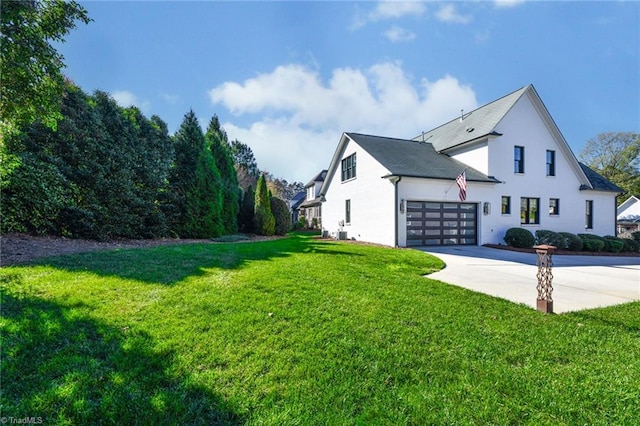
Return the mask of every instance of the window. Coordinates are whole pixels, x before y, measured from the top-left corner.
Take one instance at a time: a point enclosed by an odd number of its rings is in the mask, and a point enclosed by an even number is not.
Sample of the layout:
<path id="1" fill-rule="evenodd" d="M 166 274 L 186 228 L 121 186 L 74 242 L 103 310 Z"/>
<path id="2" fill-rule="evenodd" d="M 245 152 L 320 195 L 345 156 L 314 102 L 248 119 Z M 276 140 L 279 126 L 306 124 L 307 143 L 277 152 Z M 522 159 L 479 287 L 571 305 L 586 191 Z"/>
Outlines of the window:
<path id="1" fill-rule="evenodd" d="M 515 146 L 514 149 L 514 173 L 524 173 L 524 147 L 520 146 Z"/>
<path id="2" fill-rule="evenodd" d="M 547 150 L 546 153 L 546 176 L 555 176 L 555 151 L 551 150 Z"/>
<path id="3" fill-rule="evenodd" d="M 356 155 L 355 153 L 342 160 L 342 182 L 356 177 Z"/>
<path id="4" fill-rule="evenodd" d="M 549 214 L 552 215 L 559 215 L 559 208 L 560 200 L 556 198 L 550 198 L 549 201 Z"/>
<path id="5" fill-rule="evenodd" d="M 585 213 L 585 228 L 588 229 L 593 229 L 593 201 L 591 200 L 586 200 Z"/>
<path id="6" fill-rule="evenodd" d="M 345 222 L 346 224 L 350 224 L 351 222 L 351 204 L 350 200 L 345 200 Z"/>
<path id="7" fill-rule="evenodd" d="M 539 198 L 521 198 L 521 213 L 520 211 L 521 219 L 521 224 L 539 224 Z"/>
<path id="8" fill-rule="evenodd" d="M 510 198 L 509 196 L 502 196 L 502 201 L 501 206 L 502 204 L 501 210 L 502 214 L 509 214 L 511 213 Z"/>

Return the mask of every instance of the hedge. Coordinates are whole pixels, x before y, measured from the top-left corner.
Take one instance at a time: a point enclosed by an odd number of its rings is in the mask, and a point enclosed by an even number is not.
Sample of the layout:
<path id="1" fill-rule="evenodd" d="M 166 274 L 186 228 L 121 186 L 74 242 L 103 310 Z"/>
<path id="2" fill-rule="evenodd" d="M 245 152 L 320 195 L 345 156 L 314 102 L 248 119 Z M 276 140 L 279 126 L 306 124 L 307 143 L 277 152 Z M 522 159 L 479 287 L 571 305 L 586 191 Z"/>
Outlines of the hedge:
<path id="1" fill-rule="evenodd" d="M 531 232 L 526 229 L 522 228 L 509 228 L 506 232 L 504 237 L 504 241 L 510 246 L 517 248 L 528 248 L 532 247 L 535 243 L 535 237 Z"/>

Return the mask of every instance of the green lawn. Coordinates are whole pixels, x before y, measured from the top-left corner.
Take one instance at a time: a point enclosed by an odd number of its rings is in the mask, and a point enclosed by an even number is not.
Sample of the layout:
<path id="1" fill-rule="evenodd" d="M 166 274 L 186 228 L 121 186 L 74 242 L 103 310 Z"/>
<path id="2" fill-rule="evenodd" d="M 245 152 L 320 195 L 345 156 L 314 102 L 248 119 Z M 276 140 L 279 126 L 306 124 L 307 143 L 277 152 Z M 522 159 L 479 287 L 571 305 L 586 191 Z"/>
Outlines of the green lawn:
<path id="1" fill-rule="evenodd" d="M 48 259 L 35 265 L 0 268 L 2 292 L 1 416 L 19 418 L 39 416 L 45 424 L 264 424 L 272 425 L 423 424 L 637 424 L 640 417 L 640 303 L 560 315 L 546 315 L 528 308 L 422 277 L 443 266 L 439 260 L 417 251 L 318 240 L 301 235 L 266 242 L 187 245 L 81 254 Z"/>

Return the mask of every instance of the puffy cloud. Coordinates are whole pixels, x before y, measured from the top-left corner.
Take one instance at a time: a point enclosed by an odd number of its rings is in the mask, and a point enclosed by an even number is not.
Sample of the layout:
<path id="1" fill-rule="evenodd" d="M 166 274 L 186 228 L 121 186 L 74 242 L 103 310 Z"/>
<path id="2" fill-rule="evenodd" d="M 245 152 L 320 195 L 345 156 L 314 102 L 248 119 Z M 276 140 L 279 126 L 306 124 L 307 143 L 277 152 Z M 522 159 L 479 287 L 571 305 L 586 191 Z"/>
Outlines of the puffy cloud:
<path id="1" fill-rule="evenodd" d="M 223 124 L 230 138 L 236 138 L 251 147 L 260 168 L 288 180 L 307 181 L 323 168 L 327 168 L 342 132 L 357 132 L 403 138 L 410 138 L 454 118 L 461 109 L 470 110 L 478 106 L 472 88 L 460 83 L 455 77 L 447 75 L 434 81 L 423 78 L 417 83 L 396 63 L 387 62 L 374 65 L 368 69 L 336 68 L 326 82 L 317 72 L 296 64 L 282 65 L 267 74 L 262 74 L 242 82 L 225 82 L 208 92 L 212 103 L 222 105 L 238 117 L 237 121 Z M 244 114 L 255 118 L 252 122 L 241 124 Z"/>
<path id="2" fill-rule="evenodd" d="M 383 33 L 386 38 L 390 41 L 395 43 L 397 42 L 410 41 L 416 39 L 416 34 L 402 28 L 394 26 L 388 30 Z"/>
<path id="3" fill-rule="evenodd" d="M 459 14 L 457 10 L 455 5 L 451 4 L 447 4 L 442 6 L 436 14 L 436 18 L 442 22 L 466 24 L 472 22 L 472 17 L 469 15 L 463 15 Z"/>
<path id="4" fill-rule="evenodd" d="M 421 16 L 426 10 L 424 3 L 417 1 L 380 1 L 372 11 L 365 15 L 357 14 L 354 19 L 351 28 L 356 29 L 360 28 L 370 22 L 401 18 L 405 16 Z"/>
<path id="5" fill-rule="evenodd" d="M 135 106 L 140 109 L 143 113 L 148 114 L 150 110 L 151 104 L 149 101 L 145 100 L 140 101 L 135 94 L 132 93 L 132 92 L 120 90 L 122 91 L 114 91 L 111 95 L 118 105 L 124 108 L 127 108 L 131 106 Z"/>
<path id="6" fill-rule="evenodd" d="M 508 8 L 512 7 L 517 6 L 524 3 L 526 1 L 524 0 L 494 0 L 494 5 L 499 8 Z"/>

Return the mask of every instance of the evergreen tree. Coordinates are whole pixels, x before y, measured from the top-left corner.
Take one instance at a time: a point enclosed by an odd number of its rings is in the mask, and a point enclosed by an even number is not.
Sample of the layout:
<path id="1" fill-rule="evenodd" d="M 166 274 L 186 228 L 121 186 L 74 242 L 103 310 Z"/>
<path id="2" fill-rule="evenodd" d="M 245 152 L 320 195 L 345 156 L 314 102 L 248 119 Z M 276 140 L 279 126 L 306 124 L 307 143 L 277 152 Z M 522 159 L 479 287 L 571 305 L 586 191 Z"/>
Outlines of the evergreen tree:
<path id="1" fill-rule="evenodd" d="M 271 210 L 270 200 L 264 174 L 258 180 L 255 198 L 254 225 L 254 229 L 257 234 L 270 236 L 275 234 L 275 218 Z"/>
<path id="2" fill-rule="evenodd" d="M 220 172 L 223 203 L 222 204 L 222 221 L 225 234 L 232 234 L 238 231 L 238 215 L 239 211 L 238 188 L 238 183 L 235 169 L 226 132 L 221 127 L 217 115 L 214 115 L 211 119 L 205 136 L 207 141 L 208 146 L 215 160 L 216 166 Z"/>
<path id="3" fill-rule="evenodd" d="M 247 233 L 253 232 L 254 211 L 255 207 L 255 193 L 252 187 L 253 186 L 249 186 L 243 195 L 238 218 L 239 227 L 240 231 Z"/>
<path id="4" fill-rule="evenodd" d="M 221 235 L 224 228 L 222 222 L 222 196 L 220 175 L 211 152 L 206 145 L 205 138 L 194 112 L 190 110 L 185 116 L 180 128 L 174 137 L 175 161 L 170 180 L 176 206 L 176 214 L 173 225 L 173 230 L 179 237 L 207 238 Z"/>
<path id="5" fill-rule="evenodd" d="M 271 197 L 270 202 L 270 207 L 275 219 L 275 234 L 280 235 L 286 235 L 290 231 L 292 226 L 291 221 L 291 216 L 290 211 L 286 202 L 279 198 L 275 197 Z"/>

